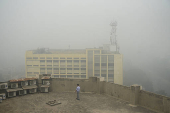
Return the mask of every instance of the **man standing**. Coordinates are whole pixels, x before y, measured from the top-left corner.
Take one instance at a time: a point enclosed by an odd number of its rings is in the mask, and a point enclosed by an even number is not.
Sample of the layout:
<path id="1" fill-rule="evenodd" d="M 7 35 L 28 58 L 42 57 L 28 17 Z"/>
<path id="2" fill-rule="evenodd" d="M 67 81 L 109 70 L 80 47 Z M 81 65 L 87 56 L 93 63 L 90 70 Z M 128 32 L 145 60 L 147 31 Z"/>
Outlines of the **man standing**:
<path id="1" fill-rule="evenodd" d="M 80 100 L 79 97 L 80 87 L 78 83 L 77 86 L 75 93 L 76 91 L 77 93 L 77 98 L 75 99 Z"/>

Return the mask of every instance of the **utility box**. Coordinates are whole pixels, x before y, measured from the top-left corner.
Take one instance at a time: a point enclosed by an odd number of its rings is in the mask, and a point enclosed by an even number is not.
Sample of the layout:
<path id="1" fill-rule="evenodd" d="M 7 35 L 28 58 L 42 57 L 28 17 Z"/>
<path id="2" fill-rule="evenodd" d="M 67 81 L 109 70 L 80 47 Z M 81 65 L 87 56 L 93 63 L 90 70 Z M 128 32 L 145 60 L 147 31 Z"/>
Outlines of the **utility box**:
<path id="1" fill-rule="evenodd" d="M 41 88 L 41 92 L 46 93 L 44 92 L 49 92 L 49 86 L 47 85 L 42 85 Z"/>
<path id="2" fill-rule="evenodd" d="M 18 83 L 17 82 L 13 82 L 12 84 L 11 82 L 11 88 L 15 88 L 13 89 L 18 88 Z"/>
<path id="3" fill-rule="evenodd" d="M 33 84 L 36 85 L 37 83 L 36 84 L 36 80 L 37 79 L 33 80 Z"/>
<path id="4" fill-rule="evenodd" d="M 3 94 L 0 94 L 0 98 L 1 96 L 4 101 L 6 98 L 6 94 L 5 93 L 1 93 Z"/>
<path id="5" fill-rule="evenodd" d="M 34 84 L 33 80 L 29 80 L 29 86 L 34 85 Z"/>
<path id="6" fill-rule="evenodd" d="M 16 95 L 16 91 L 18 90 L 14 89 L 8 89 L 6 90 L 8 94 L 8 97 L 15 97 Z"/>
<path id="7" fill-rule="evenodd" d="M 26 95 L 27 94 L 27 90 L 23 90 L 25 89 L 19 91 L 19 95 Z"/>
<path id="8" fill-rule="evenodd" d="M 29 93 L 36 93 L 37 91 L 37 89 L 35 88 L 31 89 L 29 89 Z"/>
<path id="9" fill-rule="evenodd" d="M 37 91 L 37 86 L 35 85 L 31 85 L 33 86 L 25 86 L 21 87 L 25 90 L 28 90 L 29 93 L 36 93 Z"/>
<path id="10" fill-rule="evenodd" d="M 28 86 L 28 81 L 21 81 L 21 86 Z"/>
<path id="11" fill-rule="evenodd" d="M 0 103 L 2 103 L 2 97 L 0 97 Z"/>
<path id="12" fill-rule="evenodd" d="M 8 89 L 8 83 L 1 83 L 0 85 L 0 89 Z"/>

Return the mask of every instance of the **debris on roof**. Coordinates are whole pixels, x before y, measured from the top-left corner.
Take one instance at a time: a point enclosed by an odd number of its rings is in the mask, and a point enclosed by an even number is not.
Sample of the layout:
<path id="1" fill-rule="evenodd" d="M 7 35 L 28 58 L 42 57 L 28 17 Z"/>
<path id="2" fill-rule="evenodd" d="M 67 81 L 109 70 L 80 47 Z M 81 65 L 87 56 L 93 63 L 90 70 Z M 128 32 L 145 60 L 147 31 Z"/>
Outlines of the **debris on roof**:
<path id="1" fill-rule="evenodd" d="M 43 85 L 40 87 L 49 87 L 49 85 Z"/>
<path id="2" fill-rule="evenodd" d="M 50 79 L 52 77 L 48 76 L 45 76 L 40 79 Z"/>
<path id="3" fill-rule="evenodd" d="M 26 89 L 30 89 L 37 88 L 37 86 L 35 85 L 31 85 L 33 86 L 24 86 L 21 88 Z"/>

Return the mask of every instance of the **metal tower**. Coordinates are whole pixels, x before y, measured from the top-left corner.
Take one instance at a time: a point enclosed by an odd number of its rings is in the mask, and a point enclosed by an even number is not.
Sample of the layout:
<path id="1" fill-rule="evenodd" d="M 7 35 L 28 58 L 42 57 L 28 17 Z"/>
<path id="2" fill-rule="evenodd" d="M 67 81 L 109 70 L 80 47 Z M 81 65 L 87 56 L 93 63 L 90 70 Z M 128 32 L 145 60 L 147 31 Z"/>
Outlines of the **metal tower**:
<path id="1" fill-rule="evenodd" d="M 116 47 L 116 51 L 118 51 L 118 46 L 116 38 L 116 31 L 117 23 L 118 22 L 114 21 L 110 23 L 111 28 L 112 26 L 110 36 L 110 41 L 111 45 L 117 46 Z"/>

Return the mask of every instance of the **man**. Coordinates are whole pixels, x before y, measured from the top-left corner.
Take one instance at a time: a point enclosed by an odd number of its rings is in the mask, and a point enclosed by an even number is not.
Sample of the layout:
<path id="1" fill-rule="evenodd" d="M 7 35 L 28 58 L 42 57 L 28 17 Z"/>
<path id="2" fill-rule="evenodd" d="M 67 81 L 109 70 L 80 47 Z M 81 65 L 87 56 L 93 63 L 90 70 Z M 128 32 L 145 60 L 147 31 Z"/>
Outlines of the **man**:
<path id="1" fill-rule="evenodd" d="M 77 98 L 75 99 L 80 100 L 79 97 L 80 87 L 78 83 L 77 86 L 75 93 L 76 91 L 77 93 Z"/>

